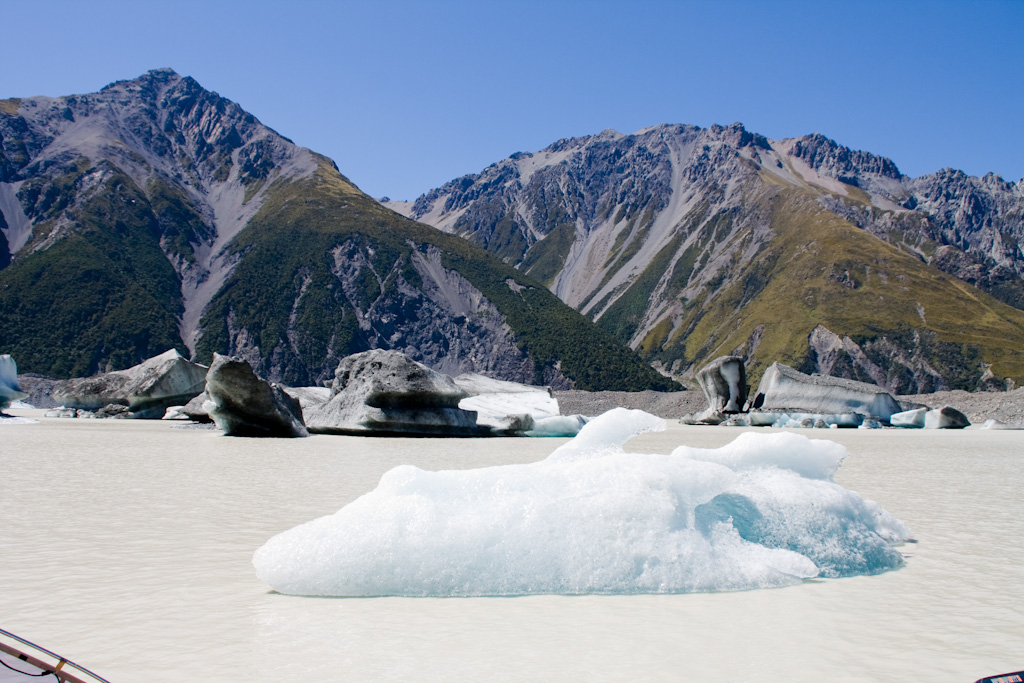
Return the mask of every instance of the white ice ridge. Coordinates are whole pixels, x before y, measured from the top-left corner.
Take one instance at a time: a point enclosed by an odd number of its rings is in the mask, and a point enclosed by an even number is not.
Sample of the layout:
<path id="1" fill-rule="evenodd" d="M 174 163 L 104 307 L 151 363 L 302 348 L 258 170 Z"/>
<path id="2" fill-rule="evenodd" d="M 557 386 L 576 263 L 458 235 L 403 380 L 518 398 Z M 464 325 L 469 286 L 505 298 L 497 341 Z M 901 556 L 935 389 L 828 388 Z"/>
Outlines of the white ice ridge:
<path id="1" fill-rule="evenodd" d="M 255 553 L 253 561 L 258 577 L 282 594 L 333 596 L 449 596 L 605 593 L 669 593 L 739 590 L 790 585 L 818 575 L 831 577 L 878 573 L 902 566 L 904 558 L 894 546 L 910 537 L 906 526 L 879 506 L 834 483 L 831 477 L 848 453 L 838 444 L 789 433 L 743 433 L 729 445 L 714 450 L 679 447 L 671 455 L 624 453 L 621 446 L 636 433 L 665 428 L 662 419 L 620 407 L 585 424 L 578 436 L 541 462 L 467 470 L 434 472 L 403 465 L 385 473 L 377 487 L 337 512 L 276 535 Z"/>

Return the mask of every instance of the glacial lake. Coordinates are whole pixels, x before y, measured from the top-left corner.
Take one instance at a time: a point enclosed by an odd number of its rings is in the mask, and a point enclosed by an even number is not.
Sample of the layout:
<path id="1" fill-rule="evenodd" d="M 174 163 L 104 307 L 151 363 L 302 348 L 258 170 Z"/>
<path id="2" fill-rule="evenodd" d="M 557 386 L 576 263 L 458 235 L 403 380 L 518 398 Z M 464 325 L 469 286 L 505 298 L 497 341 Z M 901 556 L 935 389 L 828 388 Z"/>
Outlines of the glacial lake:
<path id="1" fill-rule="evenodd" d="M 39 424 L 0 426 L 0 627 L 47 647 L 116 683 L 152 682 L 407 681 L 967 681 L 1024 667 L 1024 519 L 1019 510 L 1024 484 L 1024 431 L 797 430 L 809 437 L 836 440 L 851 451 L 835 481 L 872 500 L 908 524 L 917 543 L 903 545 L 904 568 L 876 576 L 810 580 L 788 588 L 727 593 L 621 596 L 533 596 L 502 598 L 303 598 L 275 594 L 255 576 L 252 553 L 276 533 L 330 513 L 375 487 L 382 473 L 404 463 L 427 469 L 467 468 L 541 460 L 566 439 L 406 439 L 323 436 L 291 440 L 237 439 L 211 431 L 175 429 L 167 422 L 43 419 L 40 411 L 12 410 L 13 414 L 39 417 Z M 714 448 L 733 440 L 741 429 L 681 426 L 670 421 L 668 431 L 637 436 L 626 445 L 629 452 L 667 453 L 680 444 Z"/>

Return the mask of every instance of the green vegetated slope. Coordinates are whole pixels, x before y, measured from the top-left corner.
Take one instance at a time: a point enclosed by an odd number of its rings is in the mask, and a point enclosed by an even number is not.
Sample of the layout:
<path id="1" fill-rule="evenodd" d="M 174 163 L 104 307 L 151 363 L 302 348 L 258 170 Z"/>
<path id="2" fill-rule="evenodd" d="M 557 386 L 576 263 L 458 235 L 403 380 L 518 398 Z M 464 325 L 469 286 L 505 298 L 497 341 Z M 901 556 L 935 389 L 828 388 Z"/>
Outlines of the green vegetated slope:
<path id="1" fill-rule="evenodd" d="M 179 278 L 159 246 L 160 224 L 149 197 L 124 174 L 110 170 L 88 198 L 67 212 L 61 234 L 50 247 L 29 253 L 0 271 L 0 340 L 19 363 L 19 370 L 59 377 L 85 376 L 101 370 L 125 368 L 173 347 L 185 351 L 176 323 L 182 309 Z M 57 183 L 40 185 L 40 192 L 33 194 L 33 185 L 26 182 L 31 214 L 37 217 L 37 228 L 27 250 L 48 238 L 62 212 L 74 203 L 75 189 L 86 169 L 72 167 Z M 174 200 L 159 199 L 162 205 Z"/>
<path id="2" fill-rule="evenodd" d="M 643 355 L 665 361 L 680 357 L 697 365 L 744 347 L 761 333 L 747 366 L 750 378 L 754 383 L 774 360 L 808 369 L 808 337 L 817 325 L 851 339 L 867 352 L 868 357 L 890 373 L 889 380 L 901 390 L 934 389 L 910 386 L 904 366 L 890 361 L 899 356 L 905 364 L 926 363 L 946 374 L 953 388 L 974 389 L 985 362 L 996 376 L 1024 382 L 1024 356 L 1019 349 L 1024 336 L 1024 312 L 1000 302 L 960 280 L 944 274 L 823 209 L 808 195 L 792 190 L 771 198 L 773 237 L 756 256 L 719 289 L 708 287 L 698 299 L 687 303 L 678 325 L 667 319 L 654 328 L 642 346 Z"/>
<path id="3" fill-rule="evenodd" d="M 649 367 L 637 355 L 558 300 L 540 284 L 465 241 L 397 215 L 360 192 L 324 158 L 313 177 L 271 186 L 267 201 L 232 246 L 243 258 L 205 312 L 197 352 L 201 360 L 238 345 L 238 330 L 246 330 L 246 342 L 277 367 L 284 382 L 309 380 L 326 358 L 339 357 L 368 348 L 351 301 L 334 271 L 336 250 L 350 244 L 365 246 L 375 275 L 358 282 L 367 302 L 378 300 L 391 289 L 417 288 L 419 277 L 409 258 L 414 250 L 441 249 L 444 267 L 457 271 L 494 304 L 512 330 L 520 347 L 533 358 L 539 379 L 545 367 L 557 367 L 581 389 L 672 389 L 678 386 Z M 401 310 L 403 298 L 396 296 L 385 318 L 399 319 L 414 312 Z"/>
<path id="4" fill-rule="evenodd" d="M 575 239 L 575 226 L 571 223 L 562 223 L 536 243 L 528 250 L 521 266 L 521 270 L 542 283 L 546 286 L 550 286 L 563 266 Z"/>

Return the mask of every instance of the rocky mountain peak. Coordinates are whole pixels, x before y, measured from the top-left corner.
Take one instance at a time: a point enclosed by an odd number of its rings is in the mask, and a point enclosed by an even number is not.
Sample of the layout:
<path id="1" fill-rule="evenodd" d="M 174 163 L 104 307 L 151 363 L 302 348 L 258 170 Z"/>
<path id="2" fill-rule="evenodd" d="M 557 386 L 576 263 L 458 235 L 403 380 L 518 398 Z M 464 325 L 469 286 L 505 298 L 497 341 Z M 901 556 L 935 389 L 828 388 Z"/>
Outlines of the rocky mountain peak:
<path id="1" fill-rule="evenodd" d="M 709 134 L 718 138 L 737 149 L 753 146 L 765 150 L 771 150 L 771 145 L 767 138 L 761 135 L 748 131 L 742 123 L 737 122 L 728 126 L 724 126 L 717 124 L 713 124 L 708 130 Z"/>
<path id="2" fill-rule="evenodd" d="M 171 68 L 161 68 L 151 70 L 136 78 L 112 82 L 103 87 L 99 92 L 108 94 L 119 93 L 129 93 L 136 96 L 153 98 L 168 87 L 181 81 L 184 78 Z M 184 80 L 195 82 L 191 77 L 186 76 Z"/>
<path id="3" fill-rule="evenodd" d="M 211 184 L 226 181 L 236 165 L 239 181 L 246 183 L 267 179 L 270 170 L 292 155 L 290 143 L 266 128 L 236 104 L 203 87 L 191 77 L 183 77 L 170 69 L 157 69 L 135 79 L 113 82 L 97 93 L 56 98 L 33 97 L 22 100 L 14 116 L 0 111 L 0 168 L 6 182 L 38 176 L 52 166 L 65 167 L 82 157 L 94 163 L 104 160 L 112 161 L 143 187 L 154 174 L 170 179 L 182 179 L 202 194 L 208 194 Z"/>
<path id="4" fill-rule="evenodd" d="M 859 177 L 866 175 L 873 175 L 898 180 L 903 178 L 902 174 L 890 159 L 865 152 L 852 150 L 819 133 L 813 134 L 792 140 L 789 154 L 804 161 L 813 169 L 824 176 L 837 179 L 851 185 L 859 185 Z"/>

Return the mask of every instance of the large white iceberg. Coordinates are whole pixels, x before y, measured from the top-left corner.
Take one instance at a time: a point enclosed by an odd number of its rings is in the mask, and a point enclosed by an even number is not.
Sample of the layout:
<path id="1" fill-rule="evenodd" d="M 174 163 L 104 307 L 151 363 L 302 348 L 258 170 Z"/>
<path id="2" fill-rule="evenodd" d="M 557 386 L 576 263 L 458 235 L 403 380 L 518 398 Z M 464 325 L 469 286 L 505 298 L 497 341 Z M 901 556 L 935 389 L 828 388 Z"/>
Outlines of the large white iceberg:
<path id="1" fill-rule="evenodd" d="M 902 409 L 893 396 L 877 385 L 836 377 L 820 375 L 807 375 L 776 361 L 769 367 L 763 375 L 752 403 L 752 408 L 770 411 L 796 411 L 814 413 L 859 413 L 888 422 L 892 414 L 899 413 Z"/>
<path id="2" fill-rule="evenodd" d="M 790 585 L 811 577 L 877 573 L 902 566 L 902 556 L 895 546 L 910 536 L 906 526 L 878 506 L 833 482 L 832 476 L 847 453 L 841 445 L 789 433 L 744 433 L 727 446 L 714 450 L 679 447 L 669 455 L 624 453 L 622 445 L 636 433 L 665 429 L 663 420 L 642 412 L 614 409 L 583 426 L 578 436 L 541 462 L 469 470 L 432 472 L 405 465 L 385 473 L 377 488 L 338 511 L 275 536 L 255 553 L 253 561 L 258 576 L 280 593 L 331 596 L 422 596 L 614 593 L 663 593 L 737 590 Z"/>

